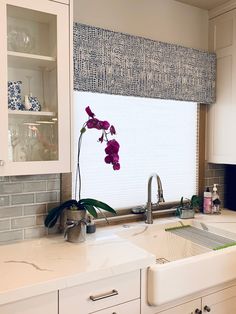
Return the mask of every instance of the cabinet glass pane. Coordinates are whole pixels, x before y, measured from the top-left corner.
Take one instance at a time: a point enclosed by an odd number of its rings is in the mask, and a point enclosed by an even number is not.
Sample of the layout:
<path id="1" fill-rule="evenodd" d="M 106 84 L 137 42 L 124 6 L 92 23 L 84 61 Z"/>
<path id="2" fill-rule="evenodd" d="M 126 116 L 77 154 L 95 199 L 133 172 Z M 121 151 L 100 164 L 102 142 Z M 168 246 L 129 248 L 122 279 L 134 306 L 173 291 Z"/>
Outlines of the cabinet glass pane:
<path id="1" fill-rule="evenodd" d="M 8 54 L 8 159 L 14 162 L 25 161 L 58 160 L 58 121 L 57 84 L 57 19 L 56 15 L 46 13 L 19 7 L 7 5 L 7 32 Z"/>

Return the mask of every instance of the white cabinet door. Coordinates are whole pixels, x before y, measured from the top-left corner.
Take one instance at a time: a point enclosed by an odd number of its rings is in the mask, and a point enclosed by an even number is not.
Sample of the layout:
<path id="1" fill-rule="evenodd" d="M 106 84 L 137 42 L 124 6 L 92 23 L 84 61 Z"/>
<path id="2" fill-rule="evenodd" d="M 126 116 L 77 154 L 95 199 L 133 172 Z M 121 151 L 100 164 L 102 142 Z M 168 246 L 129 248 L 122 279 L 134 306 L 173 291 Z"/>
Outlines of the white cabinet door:
<path id="1" fill-rule="evenodd" d="M 1 62 L 0 81 L 0 161 L 0 176 L 48 173 L 61 173 L 70 171 L 70 47 L 69 6 L 46 0 L 35 1 L 27 0 L 0 0 L 0 58 Z"/>
<path id="2" fill-rule="evenodd" d="M 202 302 L 203 314 L 205 313 L 205 314 L 209 312 L 212 314 L 232 314 L 236 313 L 236 286 L 233 286 L 233 287 L 225 289 L 202 298 Z"/>
<path id="3" fill-rule="evenodd" d="M 232 144 L 232 139 L 236 132 L 236 126 L 235 122 L 236 116 L 236 90 L 234 86 L 236 83 L 236 33 L 235 29 L 236 25 L 236 10 L 224 14 L 210 21 L 209 30 L 209 46 L 211 51 L 216 52 L 217 58 L 216 103 L 209 106 L 208 109 L 208 161 L 215 163 L 236 163 L 236 146 Z"/>
<path id="4" fill-rule="evenodd" d="M 180 305 L 164 311 L 163 311 L 157 313 L 164 314 L 200 314 L 201 312 L 201 299 L 197 299 L 190 302 Z"/>
<path id="5" fill-rule="evenodd" d="M 54 293 L 50 293 L 43 295 L 42 295 L 19 301 L 0 306 L 0 313 L 3 314 L 58 314 L 58 293 L 56 292 L 52 292 Z"/>
<path id="6" fill-rule="evenodd" d="M 96 314 L 94 313 L 99 314 L 140 314 L 140 299 L 136 300 L 129 302 L 116 306 L 103 310 L 95 312 L 92 313 Z"/>

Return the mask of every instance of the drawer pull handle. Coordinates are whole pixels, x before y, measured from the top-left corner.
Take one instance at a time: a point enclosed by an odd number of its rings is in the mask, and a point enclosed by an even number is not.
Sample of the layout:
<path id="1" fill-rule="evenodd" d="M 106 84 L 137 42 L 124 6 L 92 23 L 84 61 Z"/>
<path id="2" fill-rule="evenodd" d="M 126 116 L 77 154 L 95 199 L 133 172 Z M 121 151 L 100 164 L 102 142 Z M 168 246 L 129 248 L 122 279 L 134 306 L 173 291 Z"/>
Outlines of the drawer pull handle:
<path id="1" fill-rule="evenodd" d="M 118 291 L 114 289 L 113 290 L 107 293 L 102 294 L 95 296 L 90 296 L 90 298 L 92 301 L 96 301 L 107 298 L 118 295 Z"/>
<path id="2" fill-rule="evenodd" d="M 0 160 L 0 166 L 4 166 L 4 160 Z"/>

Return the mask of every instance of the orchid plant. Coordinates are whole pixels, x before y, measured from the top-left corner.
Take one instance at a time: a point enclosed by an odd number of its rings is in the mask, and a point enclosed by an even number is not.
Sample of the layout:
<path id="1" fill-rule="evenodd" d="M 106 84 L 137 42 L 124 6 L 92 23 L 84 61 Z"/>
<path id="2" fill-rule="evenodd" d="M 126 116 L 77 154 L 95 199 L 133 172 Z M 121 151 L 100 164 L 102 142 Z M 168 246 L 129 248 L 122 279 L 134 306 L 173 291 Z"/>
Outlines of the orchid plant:
<path id="1" fill-rule="evenodd" d="M 48 214 L 45 220 L 45 226 L 49 228 L 53 227 L 56 223 L 59 217 L 64 210 L 69 208 L 73 210 L 84 210 L 89 212 L 93 217 L 97 218 L 97 210 L 101 212 L 106 220 L 106 218 L 101 210 L 104 210 L 116 214 L 116 211 L 111 207 L 105 203 L 91 198 L 82 199 L 81 196 L 82 182 L 80 166 L 80 156 L 82 144 L 82 140 L 84 135 L 87 130 L 92 129 L 96 129 L 101 131 L 100 137 L 98 138 L 98 142 L 102 143 L 106 143 L 105 152 L 105 156 L 104 160 L 106 164 L 111 164 L 114 170 L 116 171 L 120 169 L 119 156 L 119 150 L 120 146 L 118 142 L 114 139 L 109 139 L 110 136 L 116 135 L 115 127 L 108 122 L 97 119 L 95 115 L 92 111 L 88 105 L 85 109 L 88 116 L 87 121 L 83 125 L 81 129 L 78 141 L 77 162 L 76 178 L 75 187 L 75 198 L 77 198 L 77 189 L 78 191 L 78 202 L 76 199 L 72 199 L 65 202 L 59 206 L 52 209 Z"/>
<path id="2" fill-rule="evenodd" d="M 96 118 L 95 119 L 95 114 L 91 110 L 89 106 L 84 109 L 88 115 L 88 120 L 84 124 L 81 130 L 80 129 L 80 134 L 78 142 L 78 147 L 77 168 L 77 172 L 75 190 L 75 196 L 77 191 L 77 178 L 79 178 L 79 201 L 81 198 L 81 192 L 82 184 L 81 180 L 80 163 L 80 156 L 82 141 L 83 136 L 87 129 L 96 129 L 101 131 L 101 135 L 97 141 L 101 143 L 106 142 L 106 146 L 105 151 L 106 155 L 104 161 L 108 164 L 112 164 L 114 170 L 120 170 L 119 155 L 118 155 L 120 144 L 114 139 L 109 140 L 109 136 L 112 136 L 116 134 L 115 127 L 107 121 L 102 121 Z"/>

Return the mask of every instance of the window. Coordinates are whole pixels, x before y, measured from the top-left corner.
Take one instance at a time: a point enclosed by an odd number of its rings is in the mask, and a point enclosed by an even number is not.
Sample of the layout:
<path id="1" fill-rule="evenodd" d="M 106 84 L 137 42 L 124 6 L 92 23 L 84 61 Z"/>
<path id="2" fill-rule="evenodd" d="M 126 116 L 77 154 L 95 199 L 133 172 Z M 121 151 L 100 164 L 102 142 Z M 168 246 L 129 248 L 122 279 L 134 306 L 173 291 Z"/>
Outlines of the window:
<path id="1" fill-rule="evenodd" d="M 107 120 L 116 126 L 117 133 L 116 138 L 120 145 L 120 163 L 122 168 L 118 171 L 114 171 L 111 166 L 104 163 L 105 151 L 105 145 L 97 142 L 100 135 L 100 131 L 92 129 L 84 134 L 81 153 L 82 197 L 89 197 L 101 200 L 117 209 L 145 204 L 147 200 L 147 182 L 150 174 L 154 172 L 158 173 L 162 181 L 165 201 L 177 201 L 182 197 L 190 197 L 197 192 L 197 113 L 198 107 L 196 103 L 178 101 L 100 94 L 84 92 L 74 92 L 74 135 L 75 161 L 77 152 L 77 142 L 81 126 L 87 118 L 84 108 L 88 105 L 100 120 Z M 153 179 L 153 202 L 156 202 L 156 187 Z"/>

